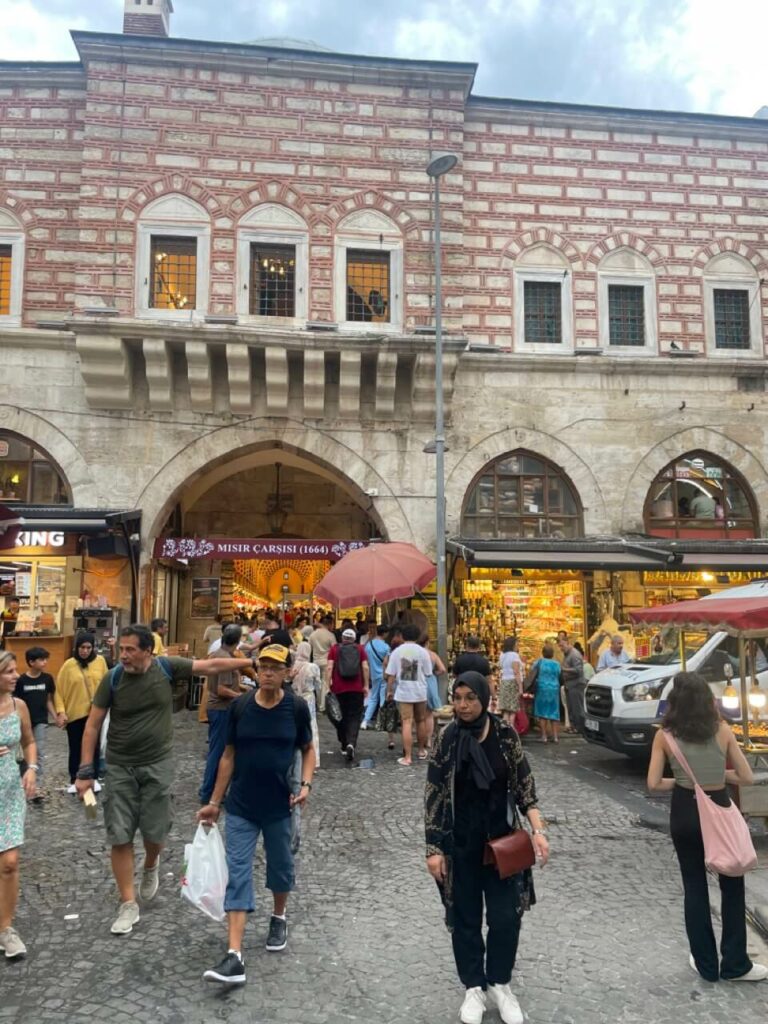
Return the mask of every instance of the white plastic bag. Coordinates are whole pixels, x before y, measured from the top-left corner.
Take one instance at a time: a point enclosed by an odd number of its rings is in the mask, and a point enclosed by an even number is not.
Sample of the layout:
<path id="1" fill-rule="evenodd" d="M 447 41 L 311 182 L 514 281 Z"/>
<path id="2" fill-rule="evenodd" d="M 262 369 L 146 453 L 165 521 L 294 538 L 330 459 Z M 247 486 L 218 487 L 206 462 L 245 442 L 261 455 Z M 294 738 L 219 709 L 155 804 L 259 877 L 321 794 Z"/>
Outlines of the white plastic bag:
<path id="1" fill-rule="evenodd" d="M 185 863 L 181 886 L 181 895 L 193 905 L 214 920 L 220 922 L 225 918 L 224 900 L 228 877 L 224 844 L 219 830 L 215 824 L 208 829 L 200 823 L 192 843 L 185 846 Z"/>

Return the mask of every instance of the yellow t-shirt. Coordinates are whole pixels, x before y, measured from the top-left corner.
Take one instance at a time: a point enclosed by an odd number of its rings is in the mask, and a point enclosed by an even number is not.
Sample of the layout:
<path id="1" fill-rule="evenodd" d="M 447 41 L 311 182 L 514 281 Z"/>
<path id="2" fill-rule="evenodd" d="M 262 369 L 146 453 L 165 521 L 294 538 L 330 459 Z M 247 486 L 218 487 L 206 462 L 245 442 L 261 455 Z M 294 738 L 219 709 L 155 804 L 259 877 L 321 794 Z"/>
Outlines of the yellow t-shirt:
<path id="1" fill-rule="evenodd" d="M 154 643 L 153 652 L 152 652 L 154 656 L 160 655 L 165 652 L 165 648 L 162 637 L 157 633 L 153 632 Z"/>

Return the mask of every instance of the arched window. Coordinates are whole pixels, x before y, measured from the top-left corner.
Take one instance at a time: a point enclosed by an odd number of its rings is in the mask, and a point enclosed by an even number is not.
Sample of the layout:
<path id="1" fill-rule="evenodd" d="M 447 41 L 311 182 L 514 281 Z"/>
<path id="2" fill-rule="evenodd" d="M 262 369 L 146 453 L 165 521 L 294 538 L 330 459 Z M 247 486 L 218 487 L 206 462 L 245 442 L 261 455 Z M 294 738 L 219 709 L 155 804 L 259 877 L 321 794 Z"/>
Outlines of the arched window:
<path id="1" fill-rule="evenodd" d="M 759 530 L 756 506 L 749 487 L 740 474 L 724 461 L 706 452 L 696 451 L 683 455 L 668 465 L 655 479 L 646 498 L 644 516 L 646 532 L 652 536 L 687 539 L 744 539 L 759 536 Z"/>
<path id="2" fill-rule="evenodd" d="M 13 326 L 20 324 L 21 320 L 25 236 L 21 225 L 9 211 L 0 208 L 0 325 Z"/>
<path id="3" fill-rule="evenodd" d="M 141 213 L 138 225 L 138 253 L 136 307 L 138 315 L 162 319 L 189 319 L 194 312 L 200 315 L 207 313 L 210 270 L 210 218 L 203 206 L 180 194 L 168 194 L 148 204 Z"/>
<path id="4" fill-rule="evenodd" d="M 377 210 L 365 209 L 353 212 L 344 218 L 338 226 L 334 250 L 334 271 L 335 317 L 340 327 L 360 331 L 370 330 L 377 332 L 402 329 L 403 317 L 403 235 L 393 220 Z"/>
<path id="5" fill-rule="evenodd" d="M 308 313 L 308 226 L 299 214 L 279 204 L 265 203 L 248 212 L 238 223 L 238 288 L 237 311 L 243 317 L 252 316 L 306 320 Z"/>
<path id="6" fill-rule="evenodd" d="M 68 486 L 62 474 L 45 453 L 23 438 L 5 431 L 0 431 L 0 503 L 5 504 L 13 502 L 44 505 L 69 504 L 71 500 Z"/>
<path id="7" fill-rule="evenodd" d="M 502 456 L 486 466 L 470 487 L 462 513 L 462 536 L 475 539 L 503 539 L 574 538 L 583 535 L 582 509 L 577 492 L 562 470 L 538 456 L 522 451 L 516 451 Z"/>

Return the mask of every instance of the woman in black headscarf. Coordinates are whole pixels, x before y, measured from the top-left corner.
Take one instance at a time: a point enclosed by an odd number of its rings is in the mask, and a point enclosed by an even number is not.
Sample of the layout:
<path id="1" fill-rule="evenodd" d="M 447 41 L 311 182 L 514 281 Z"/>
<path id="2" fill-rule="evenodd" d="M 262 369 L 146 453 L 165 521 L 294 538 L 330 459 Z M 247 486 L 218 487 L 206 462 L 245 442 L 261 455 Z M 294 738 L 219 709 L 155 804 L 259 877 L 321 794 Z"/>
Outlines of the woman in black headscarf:
<path id="1" fill-rule="evenodd" d="M 64 662 L 57 676 L 54 703 L 57 714 L 57 725 L 61 728 L 66 727 L 69 750 L 69 768 L 70 784 L 67 791 L 73 795 L 76 791 L 74 780 L 79 767 L 83 734 L 95 691 L 108 670 L 105 659 L 95 651 L 95 635 L 87 631 L 80 631 L 75 638 L 72 656 Z M 94 758 L 95 767 L 99 765 L 99 744 L 97 743 Z M 94 789 L 98 792 L 101 785 L 95 785 Z"/>
<path id="2" fill-rule="evenodd" d="M 515 729 L 488 713 L 491 689 L 483 675 L 472 671 L 461 674 L 455 681 L 453 695 L 455 721 L 447 727 L 438 741 L 428 772 L 425 801 L 427 868 L 438 884 L 446 912 L 458 974 L 467 991 L 459 1016 L 463 1024 L 479 1024 L 488 1005 L 497 1008 L 504 1024 L 522 1024 L 524 1018 L 518 1002 L 509 985 L 516 956 L 522 913 L 535 902 L 530 870 L 502 880 L 495 867 L 482 864 L 486 843 L 522 827 L 515 808 L 527 816 L 539 865 L 547 863 L 549 851 L 544 824 L 536 805 L 535 783 Z M 482 934 L 484 900 L 488 928 L 486 949 Z"/>

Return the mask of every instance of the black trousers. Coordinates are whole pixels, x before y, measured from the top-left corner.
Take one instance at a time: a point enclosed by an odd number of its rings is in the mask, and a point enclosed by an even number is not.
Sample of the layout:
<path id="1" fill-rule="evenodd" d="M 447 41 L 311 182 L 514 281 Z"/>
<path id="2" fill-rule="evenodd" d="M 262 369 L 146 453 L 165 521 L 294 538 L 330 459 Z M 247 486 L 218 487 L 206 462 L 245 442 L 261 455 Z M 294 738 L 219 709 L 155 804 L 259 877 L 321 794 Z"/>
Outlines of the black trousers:
<path id="1" fill-rule="evenodd" d="M 357 746 L 359 731 L 364 709 L 364 696 L 362 692 L 346 692 L 337 694 L 342 712 L 342 720 L 337 726 L 337 733 L 340 743 L 344 748 L 349 744 Z"/>
<path id="2" fill-rule="evenodd" d="M 690 947 L 699 973 L 707 980 L 730 979 L 743 975 L 751 969 L 752 963 L 747 954 L 747 940 L 744 878 L 720 875 L 722 935 L 719 958 L 711 917 L 707 876 L 704 859 L 704 849 L 694 791 L 676 785 L 672 792 L 670 830 L 680 867 L 684 889 L 685 925 Z M 721 806 L 728 806 L 730 800 L 726 790 L 711 792 L 708 796 Z"/>
<path id="3" fill-rule="evenodd" d="M 565 683 L 566 698 L 571 727 L 581 732 L 584 727 L 584 707 L 585 683 Z"/>
<path id="4" fill-rule="evenodd" d="M 454 856 L 452 945 L 458 974 L 463 985 L 467 988 L 509 983 L 516 960 L 521 923 L 520 876 L 513 876 L 502 881 L 494 867 L 482 865 L 482 846 L 467 850 L 457 850 Z M 482 931 L 484 901 L 488 929 L 485 943 Z"/>
<path id="5" fill-rule="evenodd" d="M 82 741 L 86 723 L 88 717 L 84 717 L 67 723 L 66 728 L 68 743 L 68 767 L 70 783 L 73 783 L 80 765 Z M 93 761 L 96 778 L 101 774 L 100 757 L 100 734 L 96 744 Z"/>

